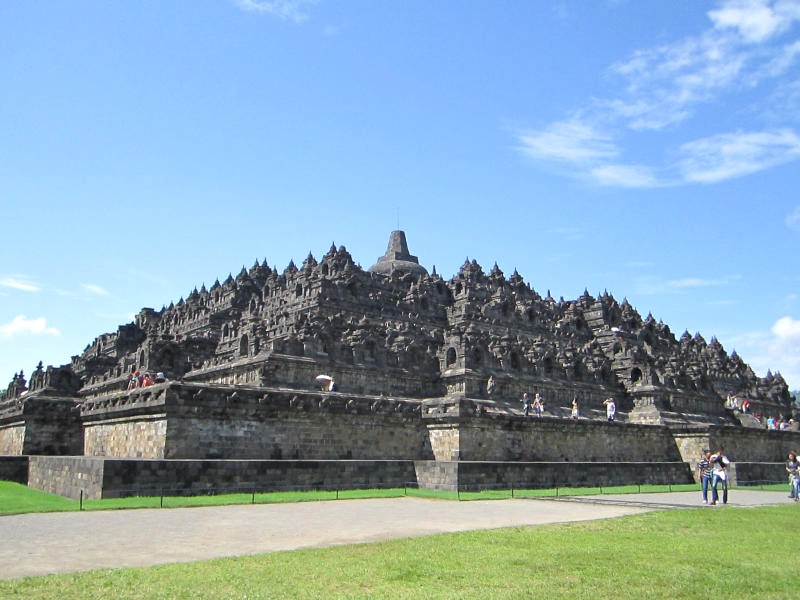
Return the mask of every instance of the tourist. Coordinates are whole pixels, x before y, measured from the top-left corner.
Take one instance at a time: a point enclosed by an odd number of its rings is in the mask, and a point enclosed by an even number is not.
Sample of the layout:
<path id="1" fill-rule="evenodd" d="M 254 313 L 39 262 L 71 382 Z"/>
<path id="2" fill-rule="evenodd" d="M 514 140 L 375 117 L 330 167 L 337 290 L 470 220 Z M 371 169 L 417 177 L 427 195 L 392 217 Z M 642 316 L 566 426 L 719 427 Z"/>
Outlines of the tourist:
<path id="1" fill-rule="evenodd" d="M 722 490 L 722 500 L 723 504 L 727 504 L 728 498 L 728 479 L 729 475 L 728 468 L 730 461 L 724 452 L 724 448 L 721 448 L 709 458 L 712 465 L 712 500 L 711 505 L 716 505 L 719 499 L 718 490 L 718 486 L 721 482 Z"/>
<path id="2" fill-rule="evenodd" d="M 526 391 L 521 398 L 521 402 L 523 403 L 524 411 L 524 416 L 528 418 L 530 411 L 531 407 L 531 403 L 529 395 Z"/>
<path id="3" fill-rule="evenodd" d="M 486 389 L 487 393 L 487 396 L 491 398 L 493 396 L 496 384 L 493 376 L 490 375 L 487 381 Z"/>
<path id="4" fill-rule="evenodd" d="M 327 391 L 331 392 L 336 391 L 337 384 L 334 378 L 331 378 L 328 385 L 328 389 Z"/>
<path id="5" fill-rule="evenodd" d="M 741 404 L 742 410 L 743 413 L 747 413 L 750 405 L 750 403 L 748 399 L 744 399 Z"/>
<path id="6" fill-rule="evenodd" d="M 544 401 L 541 397 L 539 393 L 536 393 L 534 398 L 533 405 L 534 410 L 538 418 L 542 418 L 544 407 Z"/>
<path id="7" fill-rule="evenodd" d="M 788 474 L 790 489 L 790 493 L 789 497 L 796 501 L 800 500 L 800 474 L 798 470 L 800 467 L 795 451 L 790 451 L 788 454 L 788 459 L 786 462 L 786 470 Z"/>
<path id="8" fill-rule="evenodd" d="M 142 378 L 141 385 L 143 387 L 148 387 L 153 385 L 154 383 L 153 379 L 149 371 L 146 371 L 143 376 Z"/>
<path id="9" fill-rule="evenodd" d="M 776 430 L 777 428 L 776 420 L 773 416 L 769 416 L 767 419 L 767 429 L 772 430 Z"/>
<path id="10" fill-rule="evenodd" d="M 574 397 L 572 403 L 571 418 L 576 421 L 579 417 L 579 410 L 580 406 L 577 397 Z"/>
<path id="11" fill-rule="evenodd" d="M 713 466 L 711 462 L 711 453 L 709 449 L 704 449 L 701 455 L 701 458 L 697 465 L 698 478 L 701 484 L 702 496 L 702 504 L 708 504 L 708 490 L 712 477 Z"/>
<path id="12" fill-rule="evenodd" d="M 131 390 L 140 387 L 140 370 L 134 370 L 129 378 L 128 386 L 128 390 Z"/>
<path id="13" fill-rule="evenodd" d="M 615 418 L 616 409 L 615 402 L 612 396 L 603 401 L 606 407 L 607 417 L 607 422 L 614 422 Z"/>
<path id="14" fill-rule="evenodd" d="M 136 381 L 135 370 L 128 375 L 127 383 L 125 389 L 128 390 L 132 390 L 136 385 Z"/>
<path id="15" fill-rule="evenodd" d="M 163 372 L 157 372 L 155 379 L 155 383 L 163 383 L 167 380 Z"/>

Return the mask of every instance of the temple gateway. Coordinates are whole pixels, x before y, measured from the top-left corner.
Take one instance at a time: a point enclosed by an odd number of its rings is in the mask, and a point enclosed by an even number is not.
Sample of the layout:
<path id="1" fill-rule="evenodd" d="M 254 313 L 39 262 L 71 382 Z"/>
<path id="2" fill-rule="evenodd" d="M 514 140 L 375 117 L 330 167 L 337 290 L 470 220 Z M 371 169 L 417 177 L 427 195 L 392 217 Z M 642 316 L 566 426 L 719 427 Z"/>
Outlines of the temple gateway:
<path id="1" fill-rule="evenodd" d="M 508 277 L 496 265 L 488 272 L 469 259 L 449 281 L 423 267 L 409 251 L 404 231 L 393 231 L 385 254 L 367 271 L 359 267 L 345 248 L 332 246 L 319 261 L 310 254 L 298 268 L 292 261 L 281 273 L 264 261 L 158 310 L 143 308 L 133 322 L 98 337 L 68 364 L 15 374 L 0 404 L 0 477 L 73 497 L 112 497 L 168 490 L 183 494 L 225 491 L 404 485 L 444 489 L 491 487 L 689 482 L 701 449 L 725 447 L 739 482 L 784 478 L 778 463 L 800 440 L 797 431 L 766 431 L 753 415 L 790 415 L 792 404 L 787 385 L 778 373 L 759 378 L 735 352 L 728 354 L 718 340 L 684 333 L 677 339 L 667 325 L 606 293 L 567 301 L 538 293 L 516 271 Z M 522 394 L 544 398 L 542 416 L 524 416 Z M 606 420 L 605 399 L 616 401 L 616 421 Z M 725 403 L 729 394 L 740 400 L 736 408 Z"/>

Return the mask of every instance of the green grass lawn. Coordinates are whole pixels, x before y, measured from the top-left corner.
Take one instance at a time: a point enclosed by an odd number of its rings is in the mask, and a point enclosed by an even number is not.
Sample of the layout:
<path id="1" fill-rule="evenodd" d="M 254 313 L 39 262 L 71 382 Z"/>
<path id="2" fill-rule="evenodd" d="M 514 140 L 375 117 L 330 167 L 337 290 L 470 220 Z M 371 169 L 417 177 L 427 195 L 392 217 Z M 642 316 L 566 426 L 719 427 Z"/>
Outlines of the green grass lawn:
<path id="1" fill-rule="evenodd" d="M 78 510 L 79 504 L 73 500 L 53 494 L 49 494 L 20 484 L 6 481 L 0 481 L 0 515 L 34 512 L 50 512 Z"/>
<path id="2" fill-rule="evenodd" d="M 686 509 L 662 511 L 621 518 L 577 523 L 449 534 L 376 543 L 278 553 L 146 568 L 114 570 L 0 581 L 0 598 L 400 598 L 710 598 L 797 598 L 798 506 L 791 504 L 758 508 L 731 507 L 709 510 Z"/>
<path id="3" fill-rule="evenodd" d="M 406 493 L 402 487 L 390 489 L 375 489 L 328 491 L 292 491 L 284 492 L 225 494 L 196 496 L 165 496 L 135 497 L 95 500 L 83 500 L 82 510 L 108 510 L 130 508 L 170 508 L 200 506 L 214 506 L 232 504 L 267 503 L 317 501 L 365 498 L 400 497 Z M 60 496 L 39 491 L 17 483 L 0 481 L 0 515 L 36 512 L 70 511 L 81 510 L 81 502 Z"/>
<path id="4" fill-rule="evenodd" d="M 348 490 L 330 491 L 326 490 L 228 494 L 196 496 L 132 497 L 115 499 L 83 500 L 82 510 L 106 510 L 132 508 L 170 508 L 235 504 L 317 501 L 368 498 L 399 497 L 404 495 L 462 501 L 534 497 L 547 497 L 677 491 L 699 491 L 697 485 L 687 484 L 683 485 L 654 485 L 603 487 L 532 489 L 489 489 L 478 491 L 452 491 L 422 490 L 411 487 L 405 488 Z M 43 492 L 12 482 L 0 481 L 0 515 L 37 512 L 72 511 L 82 509 L 78 501 Z M 758 489 L 784 490 L 788 486 L 781 484 L 762 486 Z"/>

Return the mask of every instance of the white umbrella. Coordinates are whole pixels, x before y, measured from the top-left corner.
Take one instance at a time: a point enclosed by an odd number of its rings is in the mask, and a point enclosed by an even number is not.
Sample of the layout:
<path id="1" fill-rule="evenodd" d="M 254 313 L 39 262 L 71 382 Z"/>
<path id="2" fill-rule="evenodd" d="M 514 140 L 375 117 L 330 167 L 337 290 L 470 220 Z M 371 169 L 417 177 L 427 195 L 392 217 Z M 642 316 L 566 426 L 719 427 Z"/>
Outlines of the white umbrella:
<path id="1" fill-rule="evenodd" d="M 319 383 L 328 383 L 333 380 L 333 377 L 323 374 L 321 374 L 316 376 L 315 381 Z"/>

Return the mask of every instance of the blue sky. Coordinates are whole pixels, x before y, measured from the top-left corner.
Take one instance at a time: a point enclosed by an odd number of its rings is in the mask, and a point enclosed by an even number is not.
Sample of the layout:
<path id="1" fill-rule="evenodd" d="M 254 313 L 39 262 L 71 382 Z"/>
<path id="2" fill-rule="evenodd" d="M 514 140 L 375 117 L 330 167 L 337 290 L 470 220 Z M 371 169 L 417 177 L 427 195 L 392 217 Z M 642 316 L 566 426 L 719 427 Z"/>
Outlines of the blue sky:
<path id="1" fill-rule="evenodd" d="M 390 231 L 400 226 L 421 263 L 449 279 L 469 257 L 490 270 L 495 261 L 508 276 L 516 269 L 538 292 L 568 299 L 605 291 L 668 324 L 677 337 L 684 331 L 717 337 L 728 352 L 735 350 L 761 375 L 779 370 L 795 390 L 800 382 L 800 1 L 736 1 L 392 2 L 381 0 L 171 0 L 160 2 L 57 1 L 0 3 L 0 196 L 4 237 L 0 257 L 0 380 L 3 386 L 20 368 L 29 374 L 38 361 L 63 365 L 101 333 L 114 331 L 144 306 L 158 308 L 262 259 L 279 268 L 343 244 L 365 269 L 384 252 Z"/>

